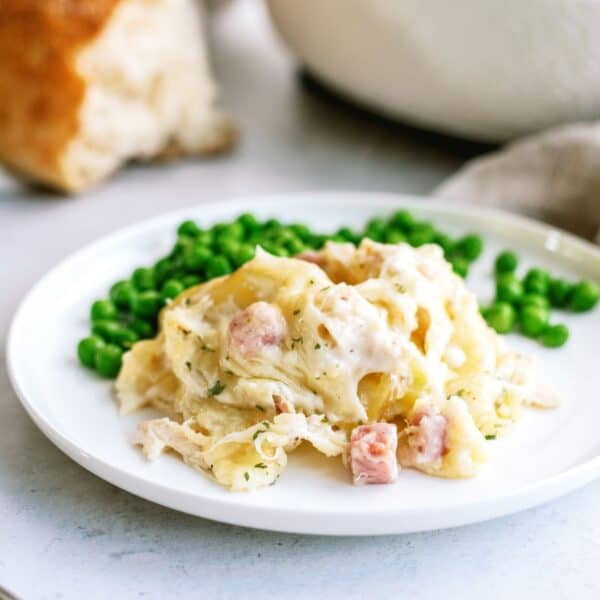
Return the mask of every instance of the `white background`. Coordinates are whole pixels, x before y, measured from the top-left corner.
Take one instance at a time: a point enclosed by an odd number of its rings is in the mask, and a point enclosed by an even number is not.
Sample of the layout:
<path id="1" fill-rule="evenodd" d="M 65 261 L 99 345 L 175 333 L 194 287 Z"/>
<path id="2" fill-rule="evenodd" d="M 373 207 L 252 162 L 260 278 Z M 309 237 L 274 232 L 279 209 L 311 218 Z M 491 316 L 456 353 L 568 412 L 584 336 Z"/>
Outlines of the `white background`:
<path id="1" fill-rule="evenodd" d="M 364 539 L 312 537 L 266 533 L 217 524 L 170 511 L 138 499 L 95 478 L 66 458 L 39 433 L 21 408 L 8 382 L 3 357 L 0 366 L 0 584 L 23 598 L 157 598 L 178 597 L 217 598 L 338 598 L 390 597 L 433 598 L 600 598 L 600 481 L 547 506 L 488 523 L 427 534 Z M 51 265 L 89 241 L 140 219 L 191 204 L 189 189 L 195 189 L 195 203 L 261 192 L 325 189 L 350 189 L 426 193 L 461 164 L 468 148 L 391 126 L 355 113 L 305 89 L 294 75 L 293 65 L 271 33 L 258 0 L 239 0 L 212 18 L 215 67 L 222 85 L 224 101 L 239 123 L 243 137 L 235 153 L 217 160 L 150 169 L 136 166 L 94 194 L 71 200 L 19 191 L 7 182 L 0 186 L 0 328 L 2 353 L 9 320 L 23 294 Z"/>

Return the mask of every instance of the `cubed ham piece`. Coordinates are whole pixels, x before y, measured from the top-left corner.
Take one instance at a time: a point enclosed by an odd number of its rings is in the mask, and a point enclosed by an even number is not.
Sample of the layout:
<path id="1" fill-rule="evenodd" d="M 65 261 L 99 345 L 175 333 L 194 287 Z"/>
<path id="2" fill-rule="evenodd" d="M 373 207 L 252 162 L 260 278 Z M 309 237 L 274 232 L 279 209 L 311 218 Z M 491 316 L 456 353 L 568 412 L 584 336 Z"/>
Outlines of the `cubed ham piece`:
<path id="1" fill-rule="evenodd" d="M 353 476 L 354 484 L 387 484 L 396 480 L 398 473 L 398 466 L 396 457 L 397 441 L 397 430 L 396 425 L 380 422 L 355 427 L 352 432 L 349 453 L 349 464 Z"/>
<path id="2" fill-rule="evenodd" d="M 297 255 L 296 258 L 301 260 L 315 264 L 321 267 L 324 267 L 326 262 L 325 256 L 322 252 L 313 250 L 307 250 Z"/>
<path id="3" fill-rule="evenodd" d="M 273 399 L 276 411 L 276 414 L 287 413 L 291 413 L 295 412 L 294 407 L 291 402 L 287 399 L 283 398 L 279 395 L 273 395 Z"/>
<path id="4" fill-rule="evenodd" d="M 405 431 L 408 444 L 406 450 L 401 453 L 401 463 L 407 466 L 432 466 L 439 462 L 442 456 L 447 452 L 446 441 L 448 422 L 446 417 L 433 410 L 427 411 L 422 411 L 414 415 Z"/>
<path id="5" fill-rule="evenodd" d="M 287 326 L 285 319 L 277 307 L 266 302 L 260 301 L 252 304 L 234 316 L 229 325 L 229 343 L 242 354 L 246 356 L 250 356 L 258 354 L 266 348 L 279 345 L 286 334 Z"/>

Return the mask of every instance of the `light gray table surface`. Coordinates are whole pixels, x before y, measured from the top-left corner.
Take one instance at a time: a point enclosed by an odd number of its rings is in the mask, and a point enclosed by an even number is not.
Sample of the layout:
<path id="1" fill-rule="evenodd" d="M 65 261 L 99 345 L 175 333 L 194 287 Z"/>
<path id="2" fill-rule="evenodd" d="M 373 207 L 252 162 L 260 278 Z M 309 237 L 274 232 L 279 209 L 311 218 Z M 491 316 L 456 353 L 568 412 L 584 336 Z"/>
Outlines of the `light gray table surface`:
<path id="1" fill-rule="evenodd" d="M 545 506 L 490 522 L 445 531 L 375 538 L 334 538 L 279 534 L 238 528 L 180 514 L 132 496 L 91 475 L 62 454 L 36 428 L 21 407 L 9 383 L 3 356 L 0 365 L 0 584 L 22 598 L 326 598 L 364 598 L 600 598 L 600 481 Z M 215 68 L 223 89 L 223 102 L 237 119 L 243 135 L 236 152 L 222 158 L 155 168 L 132 167 L 108 185 L 82 198 L 66 199 L 20 191 L 5 179 L 0 185 L 0 334 L 3 354 L 9 321 L 25 291 L 52 265 L 87 242 L 123 226 L 171 209 L 253 193 L 326 189 L 357 189 L 425 194 L 463 163 L 465 153 L 459 147 L 383 123 L 346 109 L 303 87 L 295 75 L 293 64 L 271 31 L 260 3 L 252 0 L 240 0 L 215 15 L 212 25 Z"/>

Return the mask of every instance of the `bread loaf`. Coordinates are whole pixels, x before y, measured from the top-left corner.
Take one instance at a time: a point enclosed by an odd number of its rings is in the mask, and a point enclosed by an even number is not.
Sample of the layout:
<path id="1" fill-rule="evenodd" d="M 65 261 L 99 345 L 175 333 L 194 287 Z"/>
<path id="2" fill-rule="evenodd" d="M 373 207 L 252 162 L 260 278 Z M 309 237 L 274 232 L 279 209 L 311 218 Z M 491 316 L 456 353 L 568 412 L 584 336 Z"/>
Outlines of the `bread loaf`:
<path id="1" fill-rule="evenodd" d="M 203 39 L 201 5 L 193 0 L 0 0 L 0 158 L 9 168 L 30 178 L 64 191 L 79 191 L 94 185 L 132 159 L 146 160 L 167 155 L 209 154 L 229 148 L 235 136 L 232 124 L 215 106 L 216 87 L 210 72 Z"/>

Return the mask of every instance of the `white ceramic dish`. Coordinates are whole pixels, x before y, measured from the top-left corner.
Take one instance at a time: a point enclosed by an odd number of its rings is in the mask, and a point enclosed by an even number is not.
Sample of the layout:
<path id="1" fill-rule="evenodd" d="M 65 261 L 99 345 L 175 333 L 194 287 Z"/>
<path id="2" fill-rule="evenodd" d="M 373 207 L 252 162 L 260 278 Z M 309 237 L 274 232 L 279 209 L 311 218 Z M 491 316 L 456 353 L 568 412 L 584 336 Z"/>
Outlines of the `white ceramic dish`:
<path id="1" fill-rule="evenodd" d="M 597 34 L 600 6 L 599 1 L 549 0 L 505 0 L 498 2 L 463 0 L 459 2 L 410 0 L 268 0 L 267 4 L 278 32 L 300 62 L 328 86 L 358 103 L 383 114 L 429 128 L 486 141 L 503 141 L 564 123 L 597 118 L 600 110 L 600 38 Z"/>
<path id="2" fill-rule="evenodd" d="M 481 212 L 471 207 L 450 207 L 400 196 L 340 192 L 324 194 L 283 195 L 210 205 L 168 214 L 115 233 L 79 251 L 49 272 L 26 296 L 13 321 L 7 347 L 9 374 L 24 407 L 48 438 L 86 469 L 130 492 L 172 508 L 216 520 L 265 529 L 315 534 L 362 535 L 401 533 L 455 526 L 499 516 L 541 503 L 577 488 L 600 475 L 600 439 L 597 432 L 600 419 L 598 352 L 600 337 L 600 309 L 583 315 L 561 314 L 554 317 L 568 324 L 571 332 L 570 344 L 559 350 L 549 350 L 516 335 L 509 343 L 539 357 L 545 379 L 564 395 L 563 405 L 556 411 L 529 411 L 506 438 L 490 443 L 493 455 L 489 465 L 475 480 L 443 480 L 405 469 L 394 486 L 353 487 L 339 460 L 328 460 L 306 449 L 291 455 L 290 464 L 277 485 L 250 495 L 228 492 L 169 455 L 149 464 L 128 441 L 141 414 L 124 418 L 118 417 L 109 383 L 80 367 L 75 356 L 75 344 L 88 331 L 87 312 L 91 301 L 105 294 L 112 281 L 127 276 L 136 265 L 149 264 L 167 251 L 173 241 L 175 226 L 185 218 L 196 218 L 204 225 L 248 211 L 290 222 L 299 220 L 325 232 L 343 224 L 358 226 L 374 215 L 386 214 L 404 205 L 450 232 L 478 231 L 485 235 L 486 251 L 472 270 L 468 283 L 484 301 L 492 294 L 491 266 L 497 250 L 509 246 L 519 251 L 524 265 L 539 264 L 570 278 L 590 277 L 600 281 L 600 251 L 590 244 L 540 224 L 498 212 Z"/>

